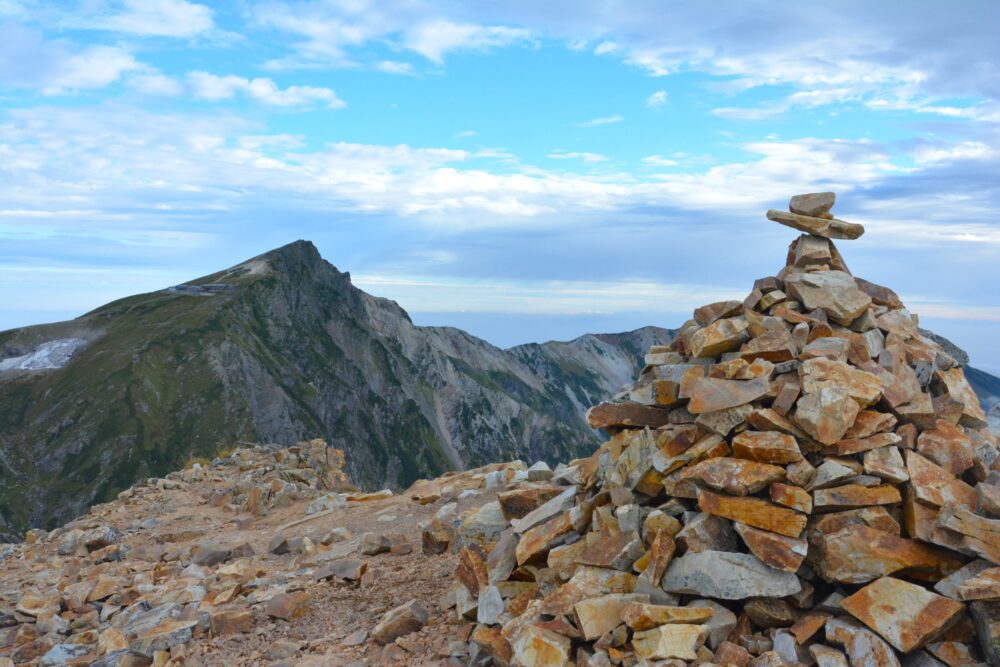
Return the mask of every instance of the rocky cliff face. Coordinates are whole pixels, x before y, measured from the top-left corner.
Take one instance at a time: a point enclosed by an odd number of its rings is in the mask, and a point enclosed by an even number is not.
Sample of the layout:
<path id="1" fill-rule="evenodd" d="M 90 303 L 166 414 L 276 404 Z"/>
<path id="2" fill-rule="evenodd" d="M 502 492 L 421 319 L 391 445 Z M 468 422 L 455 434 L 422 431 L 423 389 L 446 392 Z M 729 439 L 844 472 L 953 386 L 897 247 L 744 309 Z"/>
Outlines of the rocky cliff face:
<path id="1" fill-rule="evenodd" d="M 361 486 L 404 486 L 418 478 L 495 461 L 517 459 L 566 460 L 590 452 L 598 441 L 583 418 L 585 408 L 614 393 L 640 370 L 644 349 L 670 341 L 672 331 L 649 327 L 625 334 L 584 336 L 576 340 L 502 350 L 455 328 L 417 327 L 396 303 L 366 294 L 352 285 L 349 276 L 323 260 L 311 243 L 299 241 L 187 285 L 116 301 L 70 322 L 0 332 L 0 533 L 57 524 L 114 495 L 140 478 L 160 475 L 240 441 L 286 444 L 320 436 L 348 453 L 348 472 Z"/>

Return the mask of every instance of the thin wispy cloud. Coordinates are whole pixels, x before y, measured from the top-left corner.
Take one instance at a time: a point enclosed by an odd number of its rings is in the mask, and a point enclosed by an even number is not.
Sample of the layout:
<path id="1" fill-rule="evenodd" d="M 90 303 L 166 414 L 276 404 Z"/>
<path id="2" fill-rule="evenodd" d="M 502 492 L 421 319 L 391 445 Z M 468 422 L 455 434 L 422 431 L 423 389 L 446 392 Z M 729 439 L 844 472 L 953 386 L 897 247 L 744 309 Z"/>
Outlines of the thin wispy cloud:
<path id="1" fill-rule="evenodd" d="M 614 115 L 598 117 L 594 118 L 578 123 L 578 126 L 584 128 L 595 127 L 619 123 L 624 120 L 624 116 L 615 113 Z"/>
<path id="2" fill-rule="evenodd" d="M 663 90 L 660 90 L 653 93 L 646 98 L 646 106 L 650 108 L 657 109 L 667 104 L 668 100 L 668 96 L 667 92 Z"/>

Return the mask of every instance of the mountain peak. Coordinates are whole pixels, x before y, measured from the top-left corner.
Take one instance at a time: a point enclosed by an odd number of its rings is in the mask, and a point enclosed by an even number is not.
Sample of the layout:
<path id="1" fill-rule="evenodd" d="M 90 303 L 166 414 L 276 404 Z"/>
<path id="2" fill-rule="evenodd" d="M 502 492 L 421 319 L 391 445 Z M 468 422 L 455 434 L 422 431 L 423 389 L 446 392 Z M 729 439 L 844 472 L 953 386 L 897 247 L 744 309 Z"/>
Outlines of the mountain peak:
<path id="1" fill-rule="evenodd" d="M 287 263 L 306 266 L 316 266 L 324 261 L 317 248 L 311 241 L 300 239 L 271 250 L 250 260 L 265 260 L 273 264 L 279 264 Z"/>

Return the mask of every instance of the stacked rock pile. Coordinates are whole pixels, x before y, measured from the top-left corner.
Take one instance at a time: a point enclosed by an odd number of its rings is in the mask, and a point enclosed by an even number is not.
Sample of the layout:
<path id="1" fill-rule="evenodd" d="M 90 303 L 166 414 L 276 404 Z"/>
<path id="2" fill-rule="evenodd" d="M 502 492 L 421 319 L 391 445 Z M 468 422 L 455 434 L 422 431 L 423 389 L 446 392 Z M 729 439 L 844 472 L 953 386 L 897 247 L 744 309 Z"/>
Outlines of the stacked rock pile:
<path id="1" fill-rule="evenodd" d="M 213 469 L 228 463 L 235 464 L 241 474 L 231 485 L 215 490 L 210 499 L 213 504 L 256 515 L 260 515 L 276 507 L 286 506 L 298 500 L 316 498 L 315 506 L 319 509 L 326 509 L 338 500 L 325 492 L 338 493 L 355 490 L 344 471 L 344 454 L 342 450 L 330 447 L 321 439 L 314 439 L 290 448 L 277 450 L 260 446 L 238 448 L 226 461 L 216 460 L 209 469 L 199 465 L 168 475 L 165 484 L 175 481 L 191 482 L 211 476 Z"/>
<path id="2" fill-rule="evenodd" d="M 458 615 L 477 622 L 469 646 L 474 664 L 529 666 L 682 664 L 864 666 L 1000 664 L 1000 461 L 981 406 L 956 360 L 921 331 L 894 291 L 853 276 L 831 239 L 858 239 L 864 227 L 832 217 L 833 192 L 793 196 L 789 212 L 769 210 L 767 218 L 805 232 L 791 244 L 783 270 L 757 281 L 746 300 L 715 303 L 698 308 L 670 346 L 652 348 L 638 380 L 614 400 L 591 408 L 589 422 L 612 437 L 591 457 L 558 470 L 555 478 L 499 493 L 507 526 L 494 543 L 462 547 L 454 594 Z"/>

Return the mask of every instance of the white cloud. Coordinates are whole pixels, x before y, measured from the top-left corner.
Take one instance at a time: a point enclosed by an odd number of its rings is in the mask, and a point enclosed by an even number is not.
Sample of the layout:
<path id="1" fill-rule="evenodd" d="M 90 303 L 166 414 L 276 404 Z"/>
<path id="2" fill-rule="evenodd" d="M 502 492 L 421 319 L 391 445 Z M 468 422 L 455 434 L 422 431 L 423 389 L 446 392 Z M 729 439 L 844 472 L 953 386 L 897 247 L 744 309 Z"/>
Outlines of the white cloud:
<path id="1" fill-rule="evenodd" d="M 615 124 L 623 121 L 624 117 L 619 114 L 613 114 L 615 115 L 594 118 L 589 120 L 578 123 L 578 126 L 584 128 Z"/>
<path id="2" fill-rule="evenodd" d="M 332 89 L 312 86 L 290 86 L 283 89 L 278 87 L 273 80 L 266 78 L 248 79 L 233 75 L 220 76 L 205 72 L 190 72 L 186 77 L 196 98 L 212 101 L 231 99 L 240 93 L 268 105 L 283 107 L 306 106 L 319 103 L 329 108 L 342 108 L 347 105 Z"/>
<path id="3" fill-rule="evenodd" d="M 453 137 L 457 139 L 461 139 L 470 138 L 477 135 L 477 132 L 473 130 L 464 130 L 454 134 Z"/>
<path id="4" fill-rule="evenodd" d="M 603 41 L 595 47 L 594 52 L 595 55 L 604 55 L 616 52 L 619 48 L 618 44 L 612 41 Z"/>
<path id="5" fill-rule="evenodd" d="M 601 282 L 590 281 L 538 280 L 469 280 L 458 277 L 442 277 L 389 274 L 356 274 L 351 278 L 361 288 L 406 304 L 407 309 L 416 312 L 519 313 L 542 315 L 608 314 L 626 311 L 689 313 L 698 306 L 715 301 L 745 298 L 746 291 L 711 285 L 667 283 L 652 281 L 624 280 Z"/>
<path id="6" fill-rule="evenodd" d="M 681 163 L 677 160 L 659 155 L 644 156 L 641 161 L 645 164 L 656 167 L 672 167 L 677 166 Z"/>
<path id="7" fill-rule="evenodd" d="M 646 106 L 653 109 L 659 108 L 666 104 L 668 100 L 668 96 L 667 92 L 663 90 L 659 90 L 648 96 L 646 100 Z"/>
<path id="8" fill-rule="evenodd" d="M 557 150 L 545 156 L 550 159 L 573 160 L 580 160 L 589 163 L 595 163 L 607 161 L 607 157 L 603 155 L 591 152 L 569 152 Z"/>
<path id="9" fill-rule="evenodd" d="M 897 175 L 912 175 L 946 162 L 923 147 L 924 163 L 900 167 L 886 146 L 870 141 L 804 139 L 749 142 L 737 146 L 747 153 L 742 161 L 703 166 L 698 156 L 652 155 L 642 159 L 650 167 L 667 167 L 681 161 L 687 170 L 646 173 L 576 173 L 524 164 L 502 152 L 336 143 L 317 148 L 307 147 L 300 136 L 266 135 L 231 116 L 209 118 L 145 113 L 134 109 L 103 106 L 95 109 L 10 111 L 7 122 L 0 125 L 0 199 L 8 211 L 95 211 L 87 219 L 106 220 L 119 211 L 134 211 L 128 218 L 141 220 L 147 211 L 228 210 L 253 196 L 275 201 L 309 202 L 322 209 L 387 213 L 441 229 L 563 225 L 590 215 L 619 220 L 631 210 L 712 211 L 760 216 L 760 211 L 798 191 L 833 190 L 849 201 L 852 193 L 869 191 Z M 886 246 L 978 242 L 1000 247 L 1000 233 L 991 229 L 992 207 L 974 210 L 975 200 L 967 194 L 964 200 L 885 198 L 886 209 L 860 208 L 858 222 L 870 223 L 869 233 Z M 244 81 L 217 77 L 214 95 L 250 94 Z M 550 158 L 600 165 L 602 155 L 558 150 Z M 956 148 L 950 159 L 976 158 L 983 148 L 973 144 Z M 925 226 L 912 222 L 925 217 Z"/>
<path id="10" fill-rule="evenodd" d="M 153 96 L 176 96 L 184 93 L 184 88 L 182 84 L 174 78 L 155 71 L 149 71 L 132 75 L 127 79 L 126 84 L 131 88 L 143 94 Z"/>
<path id="11" fill-rule="evenodd" d="M 442 18 L 421 23 L 405 31 L 402 44 L 435 63 L 442 63 L 445 55 L 450 52 L 461 50 L 484 50 L 494 47 L 501 47 L 528 41 L 532 38 L 531 31 L 503 26 L 485 26 L 468 23 L 456 23 Z"/>
<path id="12" fill-rule="evenodd" d="M 107 46 L 91 46 L 70 55 L 60 61 L 44 80 L 41 91 L 47 95 L 56 95 L 83 89 L 101 88 L 118 81 L 124 73 L 142 68 L 140 64 L 131 54 L 120 48 Z"/>
<path id="13" fill-rule="evenodd" d="M 982 141 L 967 141 L 949 145 L 929 145 L 917 147 L 912 153 L 913 158 L 917 164 L 926 164 L 959 160 L 983 160 L 998 157 L 998 151 Z"/>
<path id="14" fill-rule="evenodd" d="M 413 75 L 415 72 L 412 64 L 405 62 L 388 60 L 384 60 L 378 62 L 374 65 L 375 69 L 385 73 L 403 75 Z"/>
<path id="15" fill-rule="evenodd" d="M 213 11 L 209 7 L 184 0 L 120 0 L 115 10 L 102 17 L 94 19 L 93 27 L 141 35 L 171 37 L 193 37 L 214 29 Z"/>

